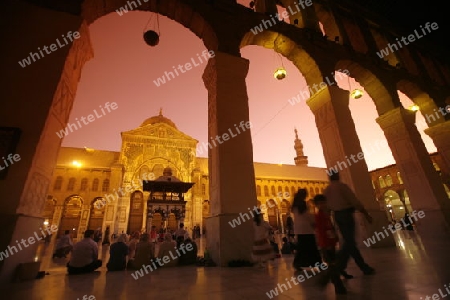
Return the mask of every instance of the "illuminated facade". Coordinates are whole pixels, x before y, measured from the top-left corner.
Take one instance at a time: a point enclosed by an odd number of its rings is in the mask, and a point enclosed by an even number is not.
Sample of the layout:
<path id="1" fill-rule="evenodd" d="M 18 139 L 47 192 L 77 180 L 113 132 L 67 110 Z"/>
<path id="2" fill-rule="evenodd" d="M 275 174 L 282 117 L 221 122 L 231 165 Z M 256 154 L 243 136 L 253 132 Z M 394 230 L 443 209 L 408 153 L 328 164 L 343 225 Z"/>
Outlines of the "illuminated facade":
<path id="1" fill-rule="evenodd" d="M 405 215 L 405 210 L 412 211 L 412 209 L 408 194 L 398 167 L 394 164 L 371 171 L 372 184 L 374 189 L 376 198 L 380 205 L 380 208 L 386 211 L 390 220 L 398 220 Z M 448 169 L 447 169 L 443 160 L 439 153 L 431 153 L 430 157 L 433 163 L 434 168 L 439 175 L 449 198 L 450 198 L 450 174 Z"/>
<path id="2" fill-rule="evenodd" d="M 80 237 L 86 229 L 96 229 L 101 226 L 103 232 L 108 225 L 113 233 L 139 231 L 147 229 L 151 226 L 165 226 L 174 230 L 182 220 L 189 230 L 196 226 L 204 227 L 204 219 L 210 215 L 208 158 L 197 157 L 198 141 L 178 130 L 175 124 L 161 113 L 144 121 L 141 126 L 133 130 L 122 133 L 122 144 L 120 152 L 97 150 L 86 148 L 61 148 L 47 199 L 43 217 L 53 224 L 59 224 L 59 235 L 67 229 L 74 231 L 74 236 Z M 283 229 L 287 215 L 290 209 L 291 197 L 299 188 L 306 188 L 309 192 L 310 197 L 322 192 L 328 183 L 325 169 L 321 168 L 308 167 L 307 157 L 303 153 L 303 146 L 295 129 L 294 147 L 297 155 L 295 159 L 296 165 L 284 165 L 261 163 L 254 163 L 256 192 L 259 205 L 270 201 L 265 216 L 272 226 Z M 147 202 L 150 192 L 143 191 L 142 180 L 154 180 L 163 175 L 165 168 L 171 168 L 173 179 L 195 184 L 185 195 L 186 209 L 184 216 L 169 212 L 175 208 L 162 206 L 169 214 L 152 213 L 151 224 L 147 223 Z"/>

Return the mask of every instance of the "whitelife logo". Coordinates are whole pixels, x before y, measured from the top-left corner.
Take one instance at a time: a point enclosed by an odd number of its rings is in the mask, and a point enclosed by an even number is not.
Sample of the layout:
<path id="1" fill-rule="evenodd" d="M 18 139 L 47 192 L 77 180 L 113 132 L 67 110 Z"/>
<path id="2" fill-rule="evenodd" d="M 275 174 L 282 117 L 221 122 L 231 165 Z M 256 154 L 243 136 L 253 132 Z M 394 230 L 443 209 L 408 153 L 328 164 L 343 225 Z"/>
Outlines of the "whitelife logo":
<path id="1" fill-rule="evenodd" d="M 266 29 L 277 24 L 277 19 L 279 23 L 280 22 L 284 19 L 288 19 L 289 15 L 294 15 L 299 12 L 307 6 L 309 7 L 313 4 L 311 0 L 298 0 L 298 2 L 294 2 L 295 10 L 295 11 L 290 7 L 292 6 L 288 6 L 285 11 L 282 12 L 281 17 L 279 13 L 275 13 L 275 16 L 270 15 L 271 19 L 266 20 L 262 20 L 261 24 L 260 25 L 250 29 L 253 34 L 256 35 L 259 33 L 263 32 L 263 25 L 265 29 Z M 300 4 L 301 8 L 299 6 Z"/>
<path id="2" fill-rule="evenodd" d="M 106 102 L 103 109 L 102 105 L 99 106 L 101 110 L 102 114 L 102 115 L 98 114 L 97 109 L 93 110 L 94 114 L 90 114 L 86 117 L 83 116 L 80 118 L 84 125 L 88 125 L 88 124 L 93 122 L 97 119 L 101 118 L 101 117 L 106 115 L 106 113 L 104 109 L 106 109 L 108 113 L 110 113 L 112 108 L 112 110 L 117 110 L 118 106 L 116 102 L 111 102 L 113 103 Z M 56 132 L 56 135 L 61 139 L 69 134 L 69 129 L 71 133 L 82 127 L 80 120 L 77 119 L 79 118 L 75 118 L 76 122 L 77 122 L 78 126 L 74 123 L 70 123 L 63 129 L 58 132 Z"/>
<path id="3" fill-rule="evenodd" d="M 42 236 L 39 236 L 37 232 L 34 232 L 35 239 L 32 235 L 27 240 L 23 239 L 22 238 L 20 242 L 16 239 L 17 248 L 18 246 L 21 251 L 22 249 L 22 244 L 24 248 L 28 247 L 32 244 L 43 239 L 47 236 L 42 228 L 39 228 L 41 231 Z M 12 255 L 19 252 L 19 251 L 16 247 L 16 246 L 11 246 L 9 245 L 5 251 L 1 252 L 0 253 L 0 261 L 9 257 L 9 255 L 13 256 Z M 58 230 L 58 226 L 54 225 L 50 227 L 45 229 L 47 231 L 48 235 L 50 235 Z M 29 244 L 25 243 L 28 241 Z M 12 251 L 14 250 L 15 252 Z"/>
<path id="4" fill-rule="evenodd" d="M 173 72 L 169 71 L 169 72 L 166 71 L 162 77 L 158 77 L 157 80 L 153 80 L 154 84 L 158 87 L 162 86 L 161 85 L 166 83 L 166 77 L 168 82 L 169 81 L 180 75 L 177 70 L 178 69 L 183 74 L 192 69 L 192 66 L 190 62 L 188 62 L 183 65 L 179 64 L 178 67 L 173 66 L 173 69 L 176 75 L 176 77 Z M 206 61 L 210 58 L 214 57 L 215 55 L 214 51 L 210 50 L 210 51 L 205 50 L 202 52 L 202 56 L 205 60 Z M 192 59 L 191 57 L 191 61 L 194 67 L 200 66 L 204 61 L 202 59 L 198 53 L 197 52 L 197 57 L 199 61 L 198 65 L 193 57 Z M 185 69 L 182 68 L 184 67 Z"/>
<path id="5" fill-rule="evenodd" d="M 405 46 L 408 45 L 416 40 L 416 38 L 419 39 L 426 35 L 427 35 L 427 33 L 422 26 L 421 24 L 420 26 L 421 30 L 424 35 L 420 35 L 417 31 L 418 30 L 414 30 L 414 34 L 407 35 L 409 36 L 407 37 L 401 37 L 401 43 L 398 38 L 396 38 L 397 44 L 388 44 L 388 47 L 385 48 L 380 50 L 377 54 L 380 58 L 387 56 L 395 51 L 399 50 L 398 46 L 403 49 L 402 42 Z M 437 23 L 435 22 L 432 23 L 428 22 L 424 25 L 429 34 L 430 32 L 431 34 L 431 28 L 432 30 L 436 30 L 439 28 Z M 407 38 L 409 42 L 409 43 L 406 40 Z"/>
<path id="6" fill-rule="evenodd" d="M 233 138 L 240 134 L 241 132 L 236 124 L 234 124 L 236 132 L 238 133 L 234 134 L 233 133 L 232 128 L 229 128 L 228 131 L 231 134 L 225 133 L 224 132 L 221 136 L 217 135 L 216 136 L 215 138 L 211 137 L 210 139 L 212 143 L 208 142 L 203 142 L 202 145 L 197 147 L 196 152 L 197 156 L 198 156 L 202 155 L 204 150 L 207 152 L 208 147 L 213 150 L 213 147 L 217 147 L 216 141 L 220 144 L 222 144 L 230 139 L 230 135 L 232 139 Z M 239 125 L 240 129 L 241 128 L 242 132 L 246 132 L 246 128 L 249 129 L 253 126 L 252 125 L 250 121 L 245 122 L 241 121 Z M 223 140 L 220 139 L 222 138 Z"/>
<path id="7" fill-rule="evenodd" d="M 61 43 L 59 39 L 60 38 L 56 39 L 56 44 L 54 43 L 49 46 L 43 46 L 43 47 L 42 51 L 40 47 L 37 48 L 39 53 L 35 53 L 31 52 L 29 56 L 21 61 L 18 62 L 21 67 L 24 68 L 32 63 L 31 59 L 34 62 L 44 57 L 44 55 L 43 50 L 44 50 L 46 54 L 50 54 L 55 51 L 67 45 L 75 39 L 81 38 L 80 37 L 80 33 L 76 30 L 73 34 L 70 30 L 66 36 L 62 35 L 65 44 Z M 50 49 L 50 52 L 47 50 Z M 40 52 L 41 56 L 39 56 Z M 69 39 L 69 41 L 66 40 Z"/>

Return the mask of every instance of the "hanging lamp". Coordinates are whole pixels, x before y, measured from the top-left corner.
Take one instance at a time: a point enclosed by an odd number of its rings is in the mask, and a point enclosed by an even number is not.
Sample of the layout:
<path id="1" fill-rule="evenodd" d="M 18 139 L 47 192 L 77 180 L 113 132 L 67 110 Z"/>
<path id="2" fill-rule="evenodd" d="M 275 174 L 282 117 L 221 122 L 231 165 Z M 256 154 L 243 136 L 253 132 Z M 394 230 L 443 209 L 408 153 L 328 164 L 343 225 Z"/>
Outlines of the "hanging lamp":
<path id="1" fill-rule="evenodd" d="M 350 97 L 354 99 L 358 99 L 362 97 L 364 94 L 362 90 L 358 89 L 353 89 L 352 91 L 351 86 L 350 78 L 348 75 L 348 80 L 350 93 Z"/>
<path id="2" fill-rule="evenodd" d="M 153 47 L 159 44 L 160 33 L 159 24 L 159 14 L 155 13 L 150 16 L 149 20 L 145 26 L 143 36 L 144 40 L 148 45 Z M 157 31 L 151 29 L 150 30 L 148 26 L 152 19 L 155 14 L 156 16 L 156 23 L 155 30 L 157 26 Z"/>
<path id="3" fill-rule="evenodd" d="M 280 80 L 284 79 L 286 77 L 287 73 L 283 63 L 282 56 L 279 52 L 278 54 L 280 57 L 281 63 L 281 67 L 277 68 L 274 73 L 274 78 Z"/>

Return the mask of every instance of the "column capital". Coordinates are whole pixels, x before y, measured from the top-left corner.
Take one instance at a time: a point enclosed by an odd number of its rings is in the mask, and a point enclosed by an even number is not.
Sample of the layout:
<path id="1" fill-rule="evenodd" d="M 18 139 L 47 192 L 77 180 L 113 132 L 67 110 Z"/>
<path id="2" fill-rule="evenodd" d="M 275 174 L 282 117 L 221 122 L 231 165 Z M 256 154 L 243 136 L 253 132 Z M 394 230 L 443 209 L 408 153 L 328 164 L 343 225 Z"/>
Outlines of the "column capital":
<path id="1" fill-rule="evenodd" d="M 337 86 L 327 86 L 316 93 L 309 98 L 306 102 L 314 114 L 320 110 L 321 108 L 331 102 L 333 108 L 342 107 L 349 107 L 349 92 L 340 88 Z"/>
<path id="2" fill-rule="evenodd" d="M 424 132 L 434 140 L 439 138 L 441 142 L 446 142 L 446 144 L 450 145 L 450 138 L 449 140 L 450 134 L 450 120 L 448 120 L 448 121 L 437 124 L 424 130 Z"/>
<path id="3" fill-rule="evenodd" d="M 402 107 L 398 107 L 391 110 L 376 119 L 377 122 L 383 130 L 387 129 L 391 127 L 400 128 L 397 126 L 405 127 L 404 125 L 415 125 L 415 117 L 416 111 L 407 110 Z"/>
<path id="4" fill-rule="evenodd" d="M 238 79 L 241 78 L 245 79 L 248 73 L 249 67 L 249 60 L 241 57 L 235 56 L 219 51 L 214 51 L 215 55 L 209 59 L 204 71 L 202 78 L 208 91 L 219 83 L 226 85 L 227 81 L 218 81 L 219 74 L 226 76 L 234 76 Z"/>

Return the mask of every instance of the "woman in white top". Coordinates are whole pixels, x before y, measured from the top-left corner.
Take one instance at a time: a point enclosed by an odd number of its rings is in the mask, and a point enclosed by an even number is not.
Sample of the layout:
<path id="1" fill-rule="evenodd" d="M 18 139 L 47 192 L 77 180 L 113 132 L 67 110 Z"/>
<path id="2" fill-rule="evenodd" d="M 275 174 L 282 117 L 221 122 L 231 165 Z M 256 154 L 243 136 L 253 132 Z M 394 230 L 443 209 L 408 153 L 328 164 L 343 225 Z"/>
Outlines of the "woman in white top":
<path id="1" fill-rule="evenodd" d="M 266 221 L 263 218 L 261 211 L 258 208 L 258 212 L 255 214 L 253 219 L 254 223 L 254 239 L 252 255 L 253 260 L 258 263 L 259 267 L 264 267 L 264 262 L 274 258 L 275 254 L 273 249 L 269 241 L 269 235 L 271 228 L 270 224 Z"/>
<path id="2" fill-rule="evenodd" d="M 291 208 L 294 216 L 294 232 L 297 237 L 297 246 L 293 265 L 298 271 L 305 267 L 309 268 L 313 267 L 317 262 L 321 263 L 322 261 L 315 239 L 314 220 L 314 215 L 310 214 L 307 207 L 306 198 L 308 194 L 306 189 L 299 189 L 297 193 L 295 194 L 293 203 Z"/>

